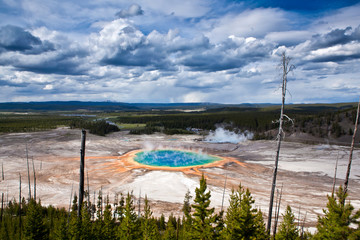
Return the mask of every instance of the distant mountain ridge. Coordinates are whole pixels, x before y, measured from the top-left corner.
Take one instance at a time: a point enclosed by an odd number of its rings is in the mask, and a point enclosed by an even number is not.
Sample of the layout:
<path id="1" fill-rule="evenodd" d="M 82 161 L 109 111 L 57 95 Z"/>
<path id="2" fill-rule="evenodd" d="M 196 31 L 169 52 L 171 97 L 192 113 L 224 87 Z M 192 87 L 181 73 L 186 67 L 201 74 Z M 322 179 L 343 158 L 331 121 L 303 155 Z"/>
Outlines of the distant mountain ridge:
<path id="1" fill-rule="evenodd" d="M 269 110 L 279 108 L 281 104 L 265 103 L 252 103 L 228 104 L 204 102 L 192 103 L 137 103 L 115 102 L 105 101 L 101 102 L 83 101 L 48 101 L 44 102 L 6 102 L 0 103 L 0 111 L 4 112 L 9 111 L 21 112 L 34 111 L 84 111 L 88 112 L 95 111 L 159 111 L 195 110 L 204 111 L 212 110 L 216 111 L 219 110 L 232 111 L 236 110 L 255 109 L 265 108 Z M 310 111 L 314 112 L 324 110 L 337 110 L 356 106 L 358 103 L 330 103 L 332 104 L 322 103 L 317 104 L 286 104 L 286 109 L 295 109 L 299 111 Z"/>
<path id="2" fill-rule="evenodd" d="M 240 108 L 245 107 L 251 107 L 256 108 L 274 105 L 274 106 L 278 104 L 266 104 L 268 103 L 254 104 L 247 103 L 239 104 L 230 104 L 210 103 L 206 102 L 202 103 L 136 103 L 114 102 L 96 102 L 68 101 L 50 101 L 46 102 L 10 102 L 0 103 L 0 111 L 75 111 L 79 110 L 92 111 L 128 111 L 151 110 L 177 110 L 175 109 L 184 110 L 189 110 L 198 109 L 202 108 L 206 110 L 210 109 L 232 107 Z"/>

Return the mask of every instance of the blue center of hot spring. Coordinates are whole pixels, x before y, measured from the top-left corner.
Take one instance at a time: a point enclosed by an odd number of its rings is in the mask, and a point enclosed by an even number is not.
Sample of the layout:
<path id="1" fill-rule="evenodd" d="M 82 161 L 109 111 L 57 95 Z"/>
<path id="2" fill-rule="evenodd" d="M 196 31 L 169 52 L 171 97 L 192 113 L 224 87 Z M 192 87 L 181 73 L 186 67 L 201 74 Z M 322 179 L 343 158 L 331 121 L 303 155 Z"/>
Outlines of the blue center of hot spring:
<path id="1" fill-rule="evenodd" d="M 153 166 L 170 167 L 186 167 L 193 166 L 202 165 L 210 163 L 221 160 L 221 158 L 200 153 L 189 152 L 176 150 L 153 150 L 151 151 L 144 151 L 137 153 L 134 159 L 137 162 L 141 164 Z"/>

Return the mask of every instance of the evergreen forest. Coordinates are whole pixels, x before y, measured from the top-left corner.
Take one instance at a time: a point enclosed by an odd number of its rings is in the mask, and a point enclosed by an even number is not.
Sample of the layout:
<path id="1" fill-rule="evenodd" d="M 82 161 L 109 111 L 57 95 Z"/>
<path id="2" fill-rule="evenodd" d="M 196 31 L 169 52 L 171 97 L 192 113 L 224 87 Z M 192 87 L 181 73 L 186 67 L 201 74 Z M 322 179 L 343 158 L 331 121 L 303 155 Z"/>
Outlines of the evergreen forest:
<path id="1" fill-rule="evenodd" d="M 340 186 L 336 194 L 328 197 L 328 203 L 323 210 L 324 215 L 318 217 L 317 230 L 314 234 L 304 231 L 304 227 L 298 224 L 292 211 L 291 206 L 287 206 L 286 210 L 275 234 L 271 234 L 266 231 L 263 213 L 255 207 L 255 201 L 250 192 L 240 184 L 237 189 L 233 189 L 230 198 L 229 206 L 226 211 L 216 212 L 210 205 L 211 192 L 207 187 L 206 179 L 203 174 L 199 186 L 195 190 L 195 196 L 191 196 L 189 190 L 185 195 L 183 205 L 183 217 L 176 217 L 171 214 L 166 220 L 163 214 L 159 217 L 154 217 L 146 195 L 143 202 L 141 211 L 137 212 L 134 196 L 130 193 L 117 195 L 111 204 L 109 196 L 105 196 L 99 191 L 97 202 L 92 204 L 85 193 L 85 201 L 79 206 L 76 194 L 69 211 L 63 208 L 56 208 L 52 206 L 42 206 L 41 201 L 33 199 L 27 200 L 22 196 L 20 203 L 14 199 L 5 204 L 2 200 L 0 234 L 0 239 L 32 239 L 36 240 L 47 239 L 77 240 L 82 239 L 152 239 L 156 240 L 165 239 L 197 239 L 201 240 L 222 239 L 282 239 L 286 240 L 299 239 L 349 239 L 353 240 L 360 239 L 360 211 L 355 209 L 346 199 L 347 195 Z"/>

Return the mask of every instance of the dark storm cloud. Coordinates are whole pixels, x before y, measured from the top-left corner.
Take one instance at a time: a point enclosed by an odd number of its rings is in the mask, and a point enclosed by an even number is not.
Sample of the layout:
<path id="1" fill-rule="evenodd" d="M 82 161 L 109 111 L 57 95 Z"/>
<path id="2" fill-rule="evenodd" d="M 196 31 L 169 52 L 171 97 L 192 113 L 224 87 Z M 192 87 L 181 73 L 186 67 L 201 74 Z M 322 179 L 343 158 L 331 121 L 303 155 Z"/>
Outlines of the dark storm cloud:
<path id="1" fill-rule="evenodd" d="M 17 83 L 5 80 L 1 80 L 0 78 L 0 85 L 1 87 L 5 86 L 12 87 L 25 87 L 29 85 L 28 83 Z"/>
<path id="2" fill-rule="evenodd" d="M 340 44 L 346 44 L 352 41 L 360 41 L 360 24 L 353 32 L 351 27 L 348 27 L 344 29 L 336 29 L 326 34 L 318 34 L 313 36 L 311 42 L 312 40 L 312 48 L 314 49 L 331 47 Z"/>
<path id="3" fill-rule="evenodd" d="M 10 57 L 0 56 L 0 65 L 7 66 L 11 66 L 20 71 L 25 71 L 44 74 L 50 74 L 73 75 L 81 75 L 86 73 L 87 69 L 82 68 L 81 65 L 84 60 L 83 60 L 88 54 L 87 52 L 79 49 L 68 49 L 65 51 L 60 50 L 54 51 L 49 55 L 44 54 L 34 55 L 23 55 L 19 54 L 15 56 Z"/>
<path id="4" fill-rule="evenodd" d="M 116 17 L 121 18 L 126 18 L 134 16 L 143 15 L 144 12 L 141 7 L 137 4 L 133 4 L 127 9 L 123 9 L 116 13 Z"/>
<path id="5" fill-rule="evenodd" d="M 37 37 L 34 36 L 30 33 L 19 27 L 10 25 L 7 25 L 0 28 L 0 50 L 1 48 L 5 49 L 1 52 L 10 51 L 17 51 L 22 52 L 26 54 L 38 54 L 47 51 L 54 50 L 54 45 L 48 41 L 42 41 Z"/>
<path id="6" fill-rule="evenodd" d="M 0 28 L 0 65 L 5 66 L 11 66 L 15 69 L 21 71 L 25 71 L 37 73 L 48 74 L 79 75 L 84 73 L 87 71 L 80 68 L 81 60 L 88 55 L 87 51 L 83 50 L 79 47 L 75 47 L 70 43 L 63 43 L 64 46 L 57 44 L 55 49 L 55 45 L 49 41 L 43 40 L 20 27 L 8 25 Z"/>
<path id="7" fill-rule="evenodd" d="M 352 53 L 354 54 L 342 55 L 335 55 L 323 56 L 319 56 L 313 59 L 313 62 L 341 62 L 349 60 L 358 59 L 360 59 L 360 53 Z"/>
<path id="8" fill-rule="evenodd" d="M 35 63 L 30 61 L 22 61 L 14 62 L 12 65 L 19 70 L 24 71 L 28 71 L 37 73 L 48 74 L 74 75 L 81 75 L 86 73 L 88 69 L 85 69 L 80 66 L 82 62 L 84 57 L 87 56 L 87 52 L 79 50 L 76 51 L 74 50 L 66 52 L 61 52 L 56 53 L 53 57 L 47 58 L 44 57 Z"/>
<path id="9" fill-rule="evenodd" d="M 310 50 L 313 50 L 311 58 L 311 62 L 341 62 L 356 59 L 360 59 L 360 25 L 352 31 L 352 27 L 348 27 L 344 29 L 336 29 L 326 34 L 313 36 L 311 41 Z M 320 53 L 319 52 L 320 50 L 324 50 Z M 337 50 L 333 50 L 335 47 Z"/>
<path id="10" fill-rule="evenodd" d="M 259 0 L 255 1 L 251 0 L 247 0 L 245 1 L 241 1 L 245 4 L 252 6 L 261 7 L 265 7 L 280 8 L 292 11 L 309 12 L 315 12 L 313 11 L 320 12 L 340 8 L 350 6 L 359 2 L 358 0 L 343 0 L 339 1 L 319 0 L 315 1 L 311 0 L 294 1 L 284 0 L 274 0 L 270 1 L 266 0 Z M 230 0 L 231 3 L 234 0 Z"/>

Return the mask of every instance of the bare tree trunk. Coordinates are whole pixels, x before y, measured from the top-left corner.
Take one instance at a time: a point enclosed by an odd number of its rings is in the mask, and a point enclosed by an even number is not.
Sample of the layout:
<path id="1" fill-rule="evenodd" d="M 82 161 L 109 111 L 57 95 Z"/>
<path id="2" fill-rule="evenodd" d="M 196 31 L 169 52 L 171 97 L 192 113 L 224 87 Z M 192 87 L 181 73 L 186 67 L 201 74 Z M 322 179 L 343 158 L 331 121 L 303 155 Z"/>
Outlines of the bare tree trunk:
<path id="1" fill-rule="evenodd" d="M 21 240 L 21 235 L 22 229 L 21 231 L 22 226 L 21 217 L 21 175 L 19 172 L 19 228 L 20 230 L 19 237 Z"/>
<path id="2" fill-rule="evenodd" d="M 301 233 L 300 238 L 303 239 L 304 237 L 304 229 L 307 213 L 306 211 L 305 214 L 301 228 Z"/>
<path id="3" fill-rule="evenodd" d="M 277 212 L 276 213 L 274 228 L 273 235 L 275 239 L 276 231 L 277 233 L 277 228 L 279 216 L 281 203 L 282 196 L 283 184 L 280 191 L 280 193 L 278 205 L 276 209 Z"/>
<path id="4" fill-rule="evenodd" d="M 94 191 L 93 199 L 93 203 L 95 206 L 96 202 L 96 191 Z M 92 212 L 91 219 L 94 220 L 95 216 L 94 217 L 95 213 L 96 212 Z"/>
<path id="5" fill-rule="evenodd" d="M 271 227 L 272 213 L 274 196 L 276 185 L 276 181 L 278 166 L 279 156 L 281 143 L 283 136 L 283 122 L 284 116 L 287 117 L 284 113 L 285 99 L 286 93 L 287 77 L 288 73 L 294 69 L 294 65 L 290 65 L 290 58 L 286 56 L 285 52 L 282 53 L 281 67 L 283 72 L 282 77 L 282 103 L 279 122 L 279 128 L 277 138 L 277 149 L 276 154 L 274 171 L 273 173 L 272 186 L 270 198 L 269 209 L 268 219 L 267 230 L 270 234 Z"/>
<path id="6" fill-rule="evenodd" d="M 298 229 L 300 229 L 300 223 L 301 209 L 301 205 L 299 205 L 299 209 L 298 218 Z"/>
<path id="7" fill-rule="evenodd" d="M 222 201 L 221 208 L 221 212 L 223 212 L 224 199 L 225 195 L 226 186 L 227 180 L 227 172 L 226 172 L 224 185 L 223 192 Z"/>
<path id="8" fill-rule="evenodd" d="M 28 156 L 28 152 L 27 143 L 26 146 L 26 151 L 27 167 L 27 174 L 28 178 L 29 192 L 29 202 L 31 198 L 31 185 L 30 176 L 29 165 Z"/>
<path id="9" fill-rule="evenodd" d="M 275 230 L 277 215 L 277 207 L 279 195 L 279 191 L 277 188 L 276 191 L 277 195 L 276 193 L 275 208 L 275 218 L 273 230 L 273 235 L 275 239 L 275 234 L 276 230 Z"/>
<path id="10" fill-rule="evenodd" d="M 3 215 L 4 201 L 4 193 L 2 193 L 1 209 L 0 220 L 2 222 Z"/>
<path id="11" fill-rule="evenodd" d="M 34 163 L 33 157 L 32 159 L 33 170 L 34 184 L 34 199 L 36 202 L 36 173 Z"/>
<path id="12" fill-rule="evenodd" d="M 138 218 L 142 217 L 141 216 L 141 187 L 139 193 L 138 208 Z"/>
<path id="13" fill-rule="evenodd" d="M 2 181 L 4 181 L 4 174 L 3 161 L 2 164 Z"/>
<path id="14" fill-rule="evenodd" d="M 79 191 L 78 210 L 78 215 L 80 218 L 81 214 L 81 210 L 83 201 L 84 191 L 84 174 L 85 156 L 85 146 L 86 136 L 86 132 L 83 128 L 82 132 L 81 147 L 80 153 L 81 157 L 80 166 L 80 174 Z"/>
<path id="15" fill-rule="evenodd" d="M 72 185 L 70 199 L 69 207 L 68 212 L 68 224 L 69 222 L 71 211 L 72 202 L 73 190 L 73 183 Z"/>
<path id="16" fill-rule="evenodd" d="M 100 202 L 101 206 L 100 209 L 101 207 L 100 212 L 102 217 L 103 215 L 103 198 L 102 187 L 101 185 L 100 195 L 101 193 L 101 198 Z"/>
<path id="17" fill-rule="evenodd" d="M 357 131 L 358 120 L 359 116 L 360 100 L 359 98 L 358 108 L 357 109 L 357 113 L 354 130 L 352 140 L 350 152 L 349 159 L 349 161 L 346 176 L 344 183 L 344 195 L 346 194 L 348 189 L 348 185 L 350 173 L 352 161 L 352 158 L 354 146 L 355 138 Z M 345 203 L 344 201 L 343 204 Z"/>
<path id="18" fill-rule="evenodd" d="M 334 176 L 333 180 L 332 195 L 331 194 L 332 198 L 334 196 L 336 181 L 337 170 L 339 155 L 339 153 L 338 153 L 336 161 Z"/>
<path id="19" fill-rule="evenodd" d="M 90 192 L 89 177 L 89 173 L 86 169 L 86 178 L 88 186 L 88 206 L 90 206 Z"/>

